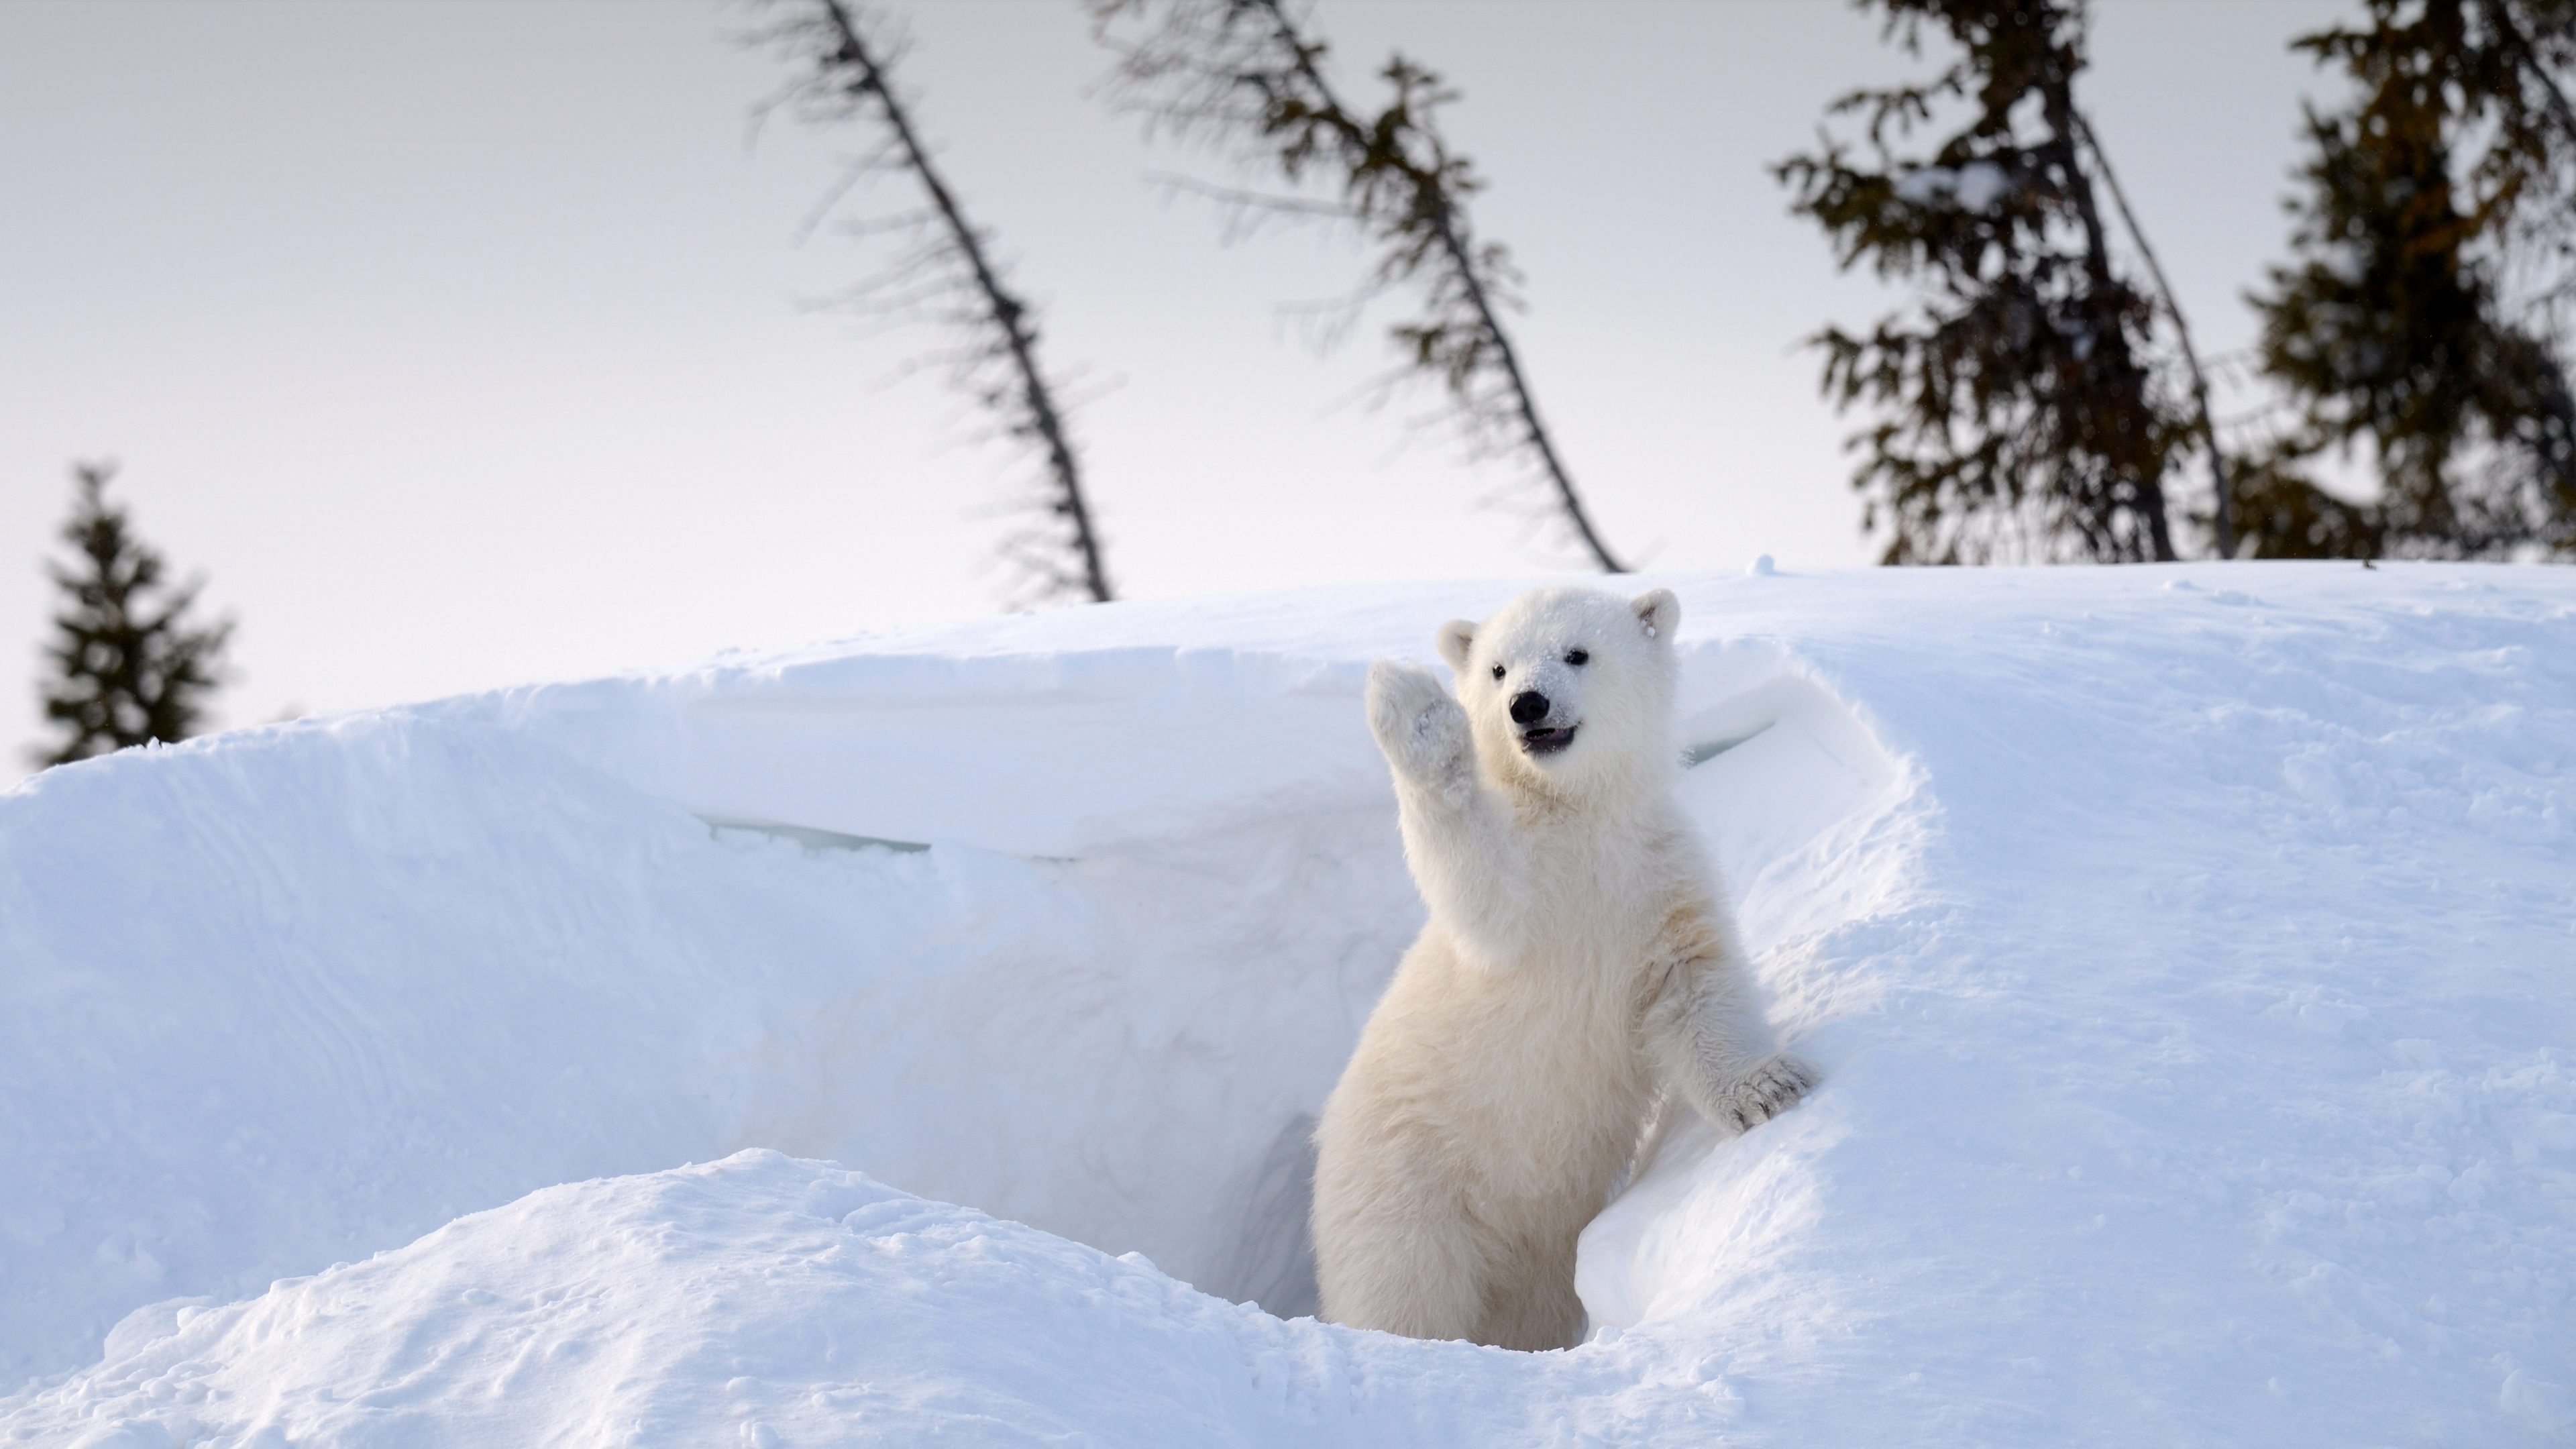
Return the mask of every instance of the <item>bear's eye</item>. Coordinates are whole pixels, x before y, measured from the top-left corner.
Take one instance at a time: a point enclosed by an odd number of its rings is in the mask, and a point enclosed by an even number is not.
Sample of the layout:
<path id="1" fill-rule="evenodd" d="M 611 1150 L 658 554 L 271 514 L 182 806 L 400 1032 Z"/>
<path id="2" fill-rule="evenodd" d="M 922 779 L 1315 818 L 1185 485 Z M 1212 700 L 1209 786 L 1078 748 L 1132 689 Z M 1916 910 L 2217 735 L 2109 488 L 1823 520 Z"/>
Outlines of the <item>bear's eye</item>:
<path id="1" fill-rule="evenodd" d="M 1502 680 L 1506 674 L 1506 668 L 1503 664 L 1497 663 L 1492 667 L 1492 678 L 1498 681 Z"/>
<path id="2" fill-rule="evenodd" d="M 1568 653 L 1565 657 L 1565 661 L 1568 665 L 1579 667 L 1587 663 L 1589 658 L 1588 651 L 1578 648 Z"/>

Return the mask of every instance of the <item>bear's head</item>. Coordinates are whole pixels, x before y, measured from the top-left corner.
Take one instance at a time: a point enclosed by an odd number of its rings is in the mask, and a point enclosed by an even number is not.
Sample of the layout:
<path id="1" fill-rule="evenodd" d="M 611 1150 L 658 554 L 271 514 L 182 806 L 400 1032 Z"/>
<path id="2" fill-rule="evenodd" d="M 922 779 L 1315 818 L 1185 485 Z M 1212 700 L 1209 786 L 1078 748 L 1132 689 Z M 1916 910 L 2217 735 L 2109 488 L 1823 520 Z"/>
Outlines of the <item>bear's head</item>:
<path id="1" fill-rule="evenodd" d="M 1671 733 L 1676 667 L 1672 648 L 1679 603 L 1670 590 L 1654 589 L 1627 601 L 1596 590 L 1552 586 L 1526 592 L 1482 624 L 1451 620 L 1438 631 L 1438 649 L 1455 674 L 1455 691 L 1471 722 L 1480 760 L 1490 777 L 1552 795 L 1589 796 L 1665 787 L 1678 764 Z"/>

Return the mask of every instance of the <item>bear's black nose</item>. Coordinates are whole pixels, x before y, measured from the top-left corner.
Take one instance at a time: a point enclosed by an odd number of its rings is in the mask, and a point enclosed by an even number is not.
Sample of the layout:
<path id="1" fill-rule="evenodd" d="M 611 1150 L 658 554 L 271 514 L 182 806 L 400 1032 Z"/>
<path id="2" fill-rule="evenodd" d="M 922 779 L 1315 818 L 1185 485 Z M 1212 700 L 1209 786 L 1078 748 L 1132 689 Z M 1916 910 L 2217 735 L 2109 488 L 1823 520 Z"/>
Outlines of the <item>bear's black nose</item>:
<path id="1" fill-rule="evenodd" d="M 1549 712 L 1550 702 L 1546 697 L 1534 691 L 1525 691 L 1515 695 L 1510 702 L 1509 711 L 1511 719 L 1517 724 L 1527 726 L 1544 719 Z"/>

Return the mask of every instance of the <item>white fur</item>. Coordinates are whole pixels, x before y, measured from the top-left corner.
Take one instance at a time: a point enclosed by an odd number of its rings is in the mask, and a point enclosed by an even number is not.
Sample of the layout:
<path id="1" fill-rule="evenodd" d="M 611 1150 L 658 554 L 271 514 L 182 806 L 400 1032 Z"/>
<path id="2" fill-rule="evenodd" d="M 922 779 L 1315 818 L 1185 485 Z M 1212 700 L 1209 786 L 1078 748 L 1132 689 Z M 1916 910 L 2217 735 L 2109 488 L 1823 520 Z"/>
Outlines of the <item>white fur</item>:
<path id="1" fill-rule="evenodd" d="M 1638 1155 L 1664 1105 L 1676 1096 L 1725 1129 L 1743 1131 L 1794 1104 L 1819 1075 L 1799 1059 L 1774 1052 L 1705 848 L 1671 797 L 1680 767 L 1672 729 L 1678 601 L 1660 588 L 1626 603 L 1597 591 L 1557 588 L 1527 592 L 1485 624 L 1444 624 L 1438 646 L 1458 679 L 1455 698 L 1426 670 L 1382 661 L 1371 670 L 1366 707 L 1394 776 L 1408 861 L 1430 911 L 1321 1116 L 1313 1220 L 1324 1317 L 1349 1325 L 1528 1349 L 1570 1346 L 1583 1317 L 1573 1286 L 1575 1238 Z M 1538 726 L 1575 725 L 1573 740 L 1555 754 L 1526 753 L 1510 701 L 1533 690 L 1552 705 Z"/>

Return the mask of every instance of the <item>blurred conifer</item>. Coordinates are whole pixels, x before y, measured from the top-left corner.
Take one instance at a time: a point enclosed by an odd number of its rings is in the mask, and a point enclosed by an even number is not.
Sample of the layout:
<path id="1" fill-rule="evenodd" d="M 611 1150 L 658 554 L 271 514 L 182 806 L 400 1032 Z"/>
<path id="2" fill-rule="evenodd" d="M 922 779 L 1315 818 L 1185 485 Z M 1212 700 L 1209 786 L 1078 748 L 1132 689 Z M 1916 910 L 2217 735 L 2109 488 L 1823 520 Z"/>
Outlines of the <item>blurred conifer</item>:
<path id="1" fill-rule="evenodd" d="M 1884 538 L 1884 563 L 2173 559 L 2165 483 L 2169 464 L 2190 442 L 2195 418 L 2181 393 L 2161 375 L 2153 300 L 2115 267 L 2072 83 L 2086 65 L 2083 5 L 2042 0 L 1859 0 L 1885 14 L 1885 35 L 1910 54 L 1922 55 L 1927 32 L 1955 44 L 1959 54 L 1928 84 L 1856 91 L 1836 102 L 1829 114 L 1861 117 L 1866 154 L 1827 134 L 1819 152 L 1785 159 L 1774 174 L 1795 192 L 1794 208 L 1828 232 L 1846 269 L 1865 262 L 1882 277 L 1913 283 L 1918 301 L 1861 336 L 1830 326 L 1813 339 L 1826 353 L 1823 388 L 1842 407 L 1867 403 L 1883 416 L 1851 443 L 1866 454 L 1853 482 L 1867 499 L 1864 527 Z M 1904 142 L 1936 126 L 1947 131 L 1927 153 L 1899 154 Z"/>
<path id="2" fill-rule="evenodd" d="M 2576 117 L 2567 96 L 2576 72 L 2576 0 L 2369 0 L 2368 27 L 2327 29 L 2297 42 L 2321 63 L 2339 63 L 2355 85 L 2347 109 L 2309 114 L 2305 193 L 2295 201 L 2297 264 L 2272 270 L 2270 293 L 2255 299 L 2264 316 L 2260 369 L 2289 394 L 2295 424 L 2246 474 L 2238 496 L 2248 553 L 2259 556 L 2505 557 L 2576 552 L 2576 396 L 2571 396 L 2565 310 L 2576 291 Z M 2379 472 L 2378 497 L 2355 503 L 2320 488 L 2309 474 L 2320 454 L 2365 445 Z"/>
<path id="3" fill-rule="evenodd" d="M 72 516 L 60 533 L 78 554 L 75 568 L 48 561 L 47 572 L 65 599 L 53 618 L 55 637 L 45 650 L 53 672 L 40 691 L 47 721 L 65 731 L 61 744 L 34 752 L 39 765 L 61 764 L 154 740 L 175 742 L 196 733 L 204 714 L 204 699 L 221 681 L 221 655 L 233 625 L 227 620 L 196 626 L 187 621 L 201 584 L 168 585 L 162 555 L 132 535 L 125 510 L 104 497 L 115 467 L 105 463 L 75 465 L 78 492 Z"/>

